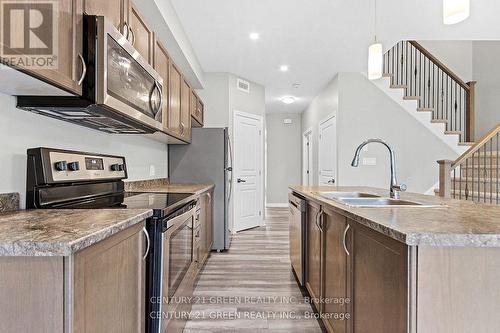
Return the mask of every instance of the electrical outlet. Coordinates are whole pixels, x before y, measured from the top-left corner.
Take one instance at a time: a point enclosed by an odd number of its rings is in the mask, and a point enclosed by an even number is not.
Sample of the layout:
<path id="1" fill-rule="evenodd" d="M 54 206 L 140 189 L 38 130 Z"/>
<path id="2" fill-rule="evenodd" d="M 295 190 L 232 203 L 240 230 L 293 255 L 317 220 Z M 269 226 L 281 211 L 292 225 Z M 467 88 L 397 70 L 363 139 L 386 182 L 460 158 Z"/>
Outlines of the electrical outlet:
<path id="1" fill-rule="evenodd" d="M 156 170 L 155 172 L 155 167 L 154 165 L 150 165 L 149 172 L 150 176 L 155 176 Z"/>
<path id="2" fill-rule="evenodd" d="M 363 158 L 362 164 L 364 165 L 371 166 L 375 166 L 377 163 L 377 159 L 373 157 L 374 158 Z"/>

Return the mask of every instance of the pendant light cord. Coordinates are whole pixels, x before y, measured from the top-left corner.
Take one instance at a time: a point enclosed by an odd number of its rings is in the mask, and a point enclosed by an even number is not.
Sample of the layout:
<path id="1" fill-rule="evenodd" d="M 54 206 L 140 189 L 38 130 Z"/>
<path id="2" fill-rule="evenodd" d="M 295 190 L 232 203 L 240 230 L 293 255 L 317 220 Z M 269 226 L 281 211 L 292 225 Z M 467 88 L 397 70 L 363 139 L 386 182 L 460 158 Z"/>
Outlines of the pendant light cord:
<path id="1" fill-rule="evenodd" d="M 377 41 L 377 0 L 374 0 L 374 30 L 375 40 L 375 44 Z"/>

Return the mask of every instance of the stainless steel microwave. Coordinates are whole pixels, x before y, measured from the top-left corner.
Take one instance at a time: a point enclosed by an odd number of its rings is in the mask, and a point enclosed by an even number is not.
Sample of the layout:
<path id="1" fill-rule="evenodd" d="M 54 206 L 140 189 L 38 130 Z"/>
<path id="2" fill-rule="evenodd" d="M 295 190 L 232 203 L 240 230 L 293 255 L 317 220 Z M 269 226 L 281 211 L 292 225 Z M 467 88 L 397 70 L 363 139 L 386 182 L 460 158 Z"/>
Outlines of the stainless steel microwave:
<path id="1" fill-rule="evenodd" d="M 19 96 L 17 104 L 19 108 L 93 128 L 104 132 L 126 134 L 140 134 L 153 133 L 162 130 L 163 80 L 147 61 L 136 51 L 128 40 L 103 16 L 92 16 L 84 15 L 83 73 L 79 82 L 82 86 L 82 96 L 49 96 Z"/>

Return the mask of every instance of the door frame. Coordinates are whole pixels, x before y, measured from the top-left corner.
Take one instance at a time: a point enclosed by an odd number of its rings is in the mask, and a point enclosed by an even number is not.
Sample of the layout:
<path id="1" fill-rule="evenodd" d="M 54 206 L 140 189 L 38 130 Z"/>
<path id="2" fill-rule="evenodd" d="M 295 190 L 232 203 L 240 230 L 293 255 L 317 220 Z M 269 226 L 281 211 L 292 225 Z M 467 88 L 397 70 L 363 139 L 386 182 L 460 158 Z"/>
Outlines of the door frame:
<path id="1" fill-rule="evenodd" d="M 313 144 L 312 140 L 313 134 L 313 128 L 311 127 L 302 133 L 302 185 L 306 185 L 305 181 L 307 178 L 307 185 L 312 186 L 314 182 L 313 173 L 314 166 L 313 151 Z M 306 160 L 306 137 L 309 137 L 309 149 L 308 147 L 309 152 L 308 159 Z M 307 174 L 306 169 L 306 162 L 307 162 L 309 169 L 309 174 Z"/>
<path id="2" fill-rule="evenodd" d="M 260 165 L 260 172 L 258 176 L 258 181 L 260 184 L 258 192 L 258 200 L 260 204 L 260 218 L 259 225 L 264 227 L 265 223 L 264 216 L 265 218 L 264 185 L 264 169 L 265 164 L 264 157 L 264 117 L 254 114 L 235 109 L 233 110 L 232 129 L 232 142 L 236 143 L 237 134 L 235 130 L 236 126 L 236 120 L 237 116 L 245 117 L 253 119 L 259 122 L 260 139 L 259 150 L 259 154 L 261 158 Z M 234 146 L 233 157 L 233 170 L 237 170 L 236 164 L 238 151 Z M 234 198 L 232 208 L 233 215 L 233 219 L 236 219 L 236 190 L 234 190 Z M 236 228 L 236 221 L 233 221 L 232 226 L 232 233 L 235 234 L 237 233 Z M 233 182 L 236 182 L 237 177 L 233 177 Z M 236 189 L 236 185 L 237 184 L 233 183 L 233 188 Z"/>
<path id="3" fill-rule="evenodd" d="M 321 169 L 321 125 L 331 120 L 332 119 L 336 118 L 337 115 L 334 113 L 330 113 L 327 117 L 323 119 L 318 122 L 318 132 L 317 136 L 318 140 L 318 186 L 321 186 L 321 173 L 320 175 Z M 334 168 L 335 168 L 334 173 L 335 184 L 333 184 L 338 186 L 338 157 L 336 153 L 336 156 Z M 337 140 L 334 148 L 337 154 L 338 151 L 337 146 Z M 335 125 L 335 134 L 337 134 L 337 128 Z"/>

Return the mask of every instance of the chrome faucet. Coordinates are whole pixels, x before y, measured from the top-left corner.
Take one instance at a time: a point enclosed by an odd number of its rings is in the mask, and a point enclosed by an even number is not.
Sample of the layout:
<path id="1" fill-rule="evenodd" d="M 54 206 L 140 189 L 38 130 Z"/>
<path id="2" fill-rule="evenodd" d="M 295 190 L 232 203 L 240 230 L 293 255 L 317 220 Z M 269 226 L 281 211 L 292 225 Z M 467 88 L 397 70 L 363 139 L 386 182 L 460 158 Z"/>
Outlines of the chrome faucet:
<path id="1" fill-rule="evenodd" d="M 395 156 L 394 150 L 387 143 L 381 139 L 369 139 L 364 142 L 357 147 L 354 158 L 351 164 L 354 167 L 358 167 L 359 163 L 360 155 L 362 148 L 366 145 L 370 143 L 379 143 L 385 146 L 389 150 L 390 154 L 391 181 L 390 186 L 390 197 L 394 199 L 400 199 L 400 191 L 406 191 L 407 186 L 403 184 L 398 184 L 396 175 Z"/>

